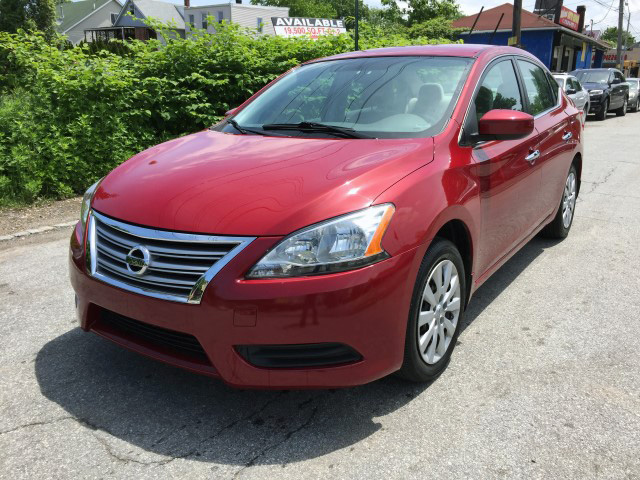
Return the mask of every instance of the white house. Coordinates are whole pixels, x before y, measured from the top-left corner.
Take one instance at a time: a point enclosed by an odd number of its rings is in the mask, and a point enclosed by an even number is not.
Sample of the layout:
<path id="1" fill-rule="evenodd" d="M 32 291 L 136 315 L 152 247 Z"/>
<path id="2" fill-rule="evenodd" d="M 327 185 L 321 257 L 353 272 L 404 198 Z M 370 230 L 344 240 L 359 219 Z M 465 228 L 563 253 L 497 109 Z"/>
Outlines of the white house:
<path id="1" fill-rule="evenodd" d="M 184 10 L 185 32 L 188 35 L 192 28 L 201 29 L 205 29 L 210 33 L 215 33 L 215 24 L 224 21 L 237 24 L 241 26 L 256 29 L 262 33 L 274 35 L 275 33 L 270 17 L 289 17 L 289 7 L 278 7 L 255 5 L 233 2 L 227 2 L 195 7 L 189 6 L 185 6 Z M 212 24 L 206 21 L 209 16 L 213 17 L 214 21 Z"/>

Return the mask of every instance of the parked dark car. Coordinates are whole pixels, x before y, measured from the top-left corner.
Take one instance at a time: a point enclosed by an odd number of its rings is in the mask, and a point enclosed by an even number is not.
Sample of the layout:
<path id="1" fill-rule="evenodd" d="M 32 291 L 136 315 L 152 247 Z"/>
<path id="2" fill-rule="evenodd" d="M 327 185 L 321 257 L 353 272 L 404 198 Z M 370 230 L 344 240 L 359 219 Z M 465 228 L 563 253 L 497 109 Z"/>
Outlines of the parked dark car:
<path id="1" fill-rule="evenodd" d="M 619 116 L 623 116 L 626 114 L 629 97 L 629 86 L 626 82 L 623 73 L 614 68 L 601 68 L 599 69 L 581 69 L 571 72 L 589 92 L 590 98 L 590 108 L 589 113 L 595 113 L 597 120 L 604 120 L 609 112 L 613 111 Z"/>

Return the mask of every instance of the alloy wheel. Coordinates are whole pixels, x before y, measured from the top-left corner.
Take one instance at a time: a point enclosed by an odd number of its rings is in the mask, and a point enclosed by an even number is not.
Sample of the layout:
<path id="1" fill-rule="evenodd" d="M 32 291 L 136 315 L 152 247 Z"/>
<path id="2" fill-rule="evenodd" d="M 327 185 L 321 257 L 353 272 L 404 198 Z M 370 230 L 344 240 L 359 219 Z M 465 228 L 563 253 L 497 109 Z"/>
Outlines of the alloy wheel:
<path id="1" fill-rule="evenodd" d="M 564 227 L 568 229 L 571 224 L 574 212 L 576 200 L 576 178 L 575 173 L 571 171 L 566 181 L 563 197 L 562 209 L 563 223 Z"/>
<path id="2" fill-rule="evenodd" d="M 458 271 L 454 263 L 449 260 L 442 260 L 433 269 L 425 286 L 422 298 L 422 303 L 418 318 L 418 333 L 417 337 L 418 349 L 423 360 L 428 364 L 435 364 L 445 355 L 455 334 L 461 309 L 460 282 Z"/>

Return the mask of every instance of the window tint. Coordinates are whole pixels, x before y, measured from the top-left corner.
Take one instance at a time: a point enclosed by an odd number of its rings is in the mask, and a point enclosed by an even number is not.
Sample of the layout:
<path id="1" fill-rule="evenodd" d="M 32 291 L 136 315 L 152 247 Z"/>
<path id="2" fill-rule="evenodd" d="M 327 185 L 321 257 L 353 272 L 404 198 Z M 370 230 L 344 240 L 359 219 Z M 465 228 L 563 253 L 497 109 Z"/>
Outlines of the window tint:
<path id="1" fill-rule="evenodd" d="M 545 71 L 540 67 L 530 62 L 523 60 L 518 60 L 518 64 L 520 68 L 524 83 L 529 103 L 529 114 L 536 115 L 543 112 L 553 107 L 556 102 L 556 92 L 552 89 Z"/>
<path id="2" fill-rule="evenodd" d="M 506 109 L 523 111 L 523 105 L 514 69 L 511 60 L 503 60 L 493 66 L 488 70 L 476 95 L 475 102 L 476 115 L 478 120 L 491 109 Z"/>
<path id="3" fill-rule="evenodd" d="M 582 90 L 582 86 L 578 80 L 576 79 L 573 80 L 576 89 L 577 91 L 581 91 Z"/>
<path id="4" fill-rule="evenodd" d="M 617 78 L 621 83 L 625 81 L 624 77 L 623 76 L 620 72 L 614 72 L 615 78 Z"/>

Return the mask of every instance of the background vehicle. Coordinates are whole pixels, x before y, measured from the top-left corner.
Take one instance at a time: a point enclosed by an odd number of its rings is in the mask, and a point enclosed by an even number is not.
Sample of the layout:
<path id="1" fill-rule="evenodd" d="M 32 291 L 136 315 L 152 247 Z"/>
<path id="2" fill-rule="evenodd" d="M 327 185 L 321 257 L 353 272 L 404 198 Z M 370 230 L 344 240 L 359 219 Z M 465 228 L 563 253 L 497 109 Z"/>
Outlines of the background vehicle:
<path id="1" fill-rule="evenodd" d="M 629 85 L 629 103 L 628 107 L 630 111 L 635 112 L 639 111 L 640 105 L 640 79 L 636 78 L 626 78 L 627 82 Z"/>
<path id="2" fill-rule="evenodd" d="M 585 119 L 589 112 L 590 107 L 589 94 L 586 88 L 583 87 L 576 77 L 565 73 L 553 73 L 553 75 L 560 87 L 575 104 L 577 108 L 584 112 L 583 114 Z"/>
<path id="3" fill-rule="evenodd" d="M 612 68 L 601 68 L 599 69 L 581 69 L 571 72 L 585 88 L 589 91 L 590 101 L 590 113 L 595 113 L 598 120 L 604 120 L 608 112 L 613 111 L 619 116 L 623 116 L 626 114 L 629 97 L 629 86 L 625 81 L 623 74 L 619 70 Z"/>
<path id="4" fill-rule="evenodd" d="M 582 168 L 582 115 L 535 56 L 517 48 L 461 44 L 389 48 L 354 52 L 309 62 L 280 77 L 211 129 L 163 143 L 132 157 L 87 191 L 70 246 L 70 274 L 81 326 L 135 351 L 184 368 L 220 378 L 232 385 L 271 388 L 348 386 L 369 382 L 395 372 L 412 381 L 432 381 L 446 368 L 464 322 L 465 308 L 474 291 L 537 233 L 564 239 L 571 228 Z"/>

